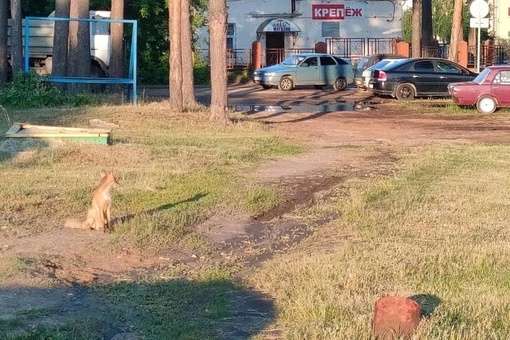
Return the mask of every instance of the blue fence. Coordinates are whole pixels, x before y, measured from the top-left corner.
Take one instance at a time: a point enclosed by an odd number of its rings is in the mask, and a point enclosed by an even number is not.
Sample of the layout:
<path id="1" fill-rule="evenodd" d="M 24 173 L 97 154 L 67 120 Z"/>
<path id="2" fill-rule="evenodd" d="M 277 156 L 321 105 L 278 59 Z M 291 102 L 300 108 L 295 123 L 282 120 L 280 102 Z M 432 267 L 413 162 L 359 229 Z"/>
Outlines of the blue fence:
<path id="1" fill-rule="evenodd" d="M 131 94 L 128 93 L 128 97 L 131 97 L 133 105 L 137 103 L 137 20 L 106 19 L 84 19 L 72 18 L 50 17 L 25 17 L 25 35 L 24 58 L 24 72 L 29 72 L 30 38 L 30 21 L 63 21 L 94 22 L 99 22 L 131 24 L 132 26 L 132 30 L 128 74 L 127 78 L 111 78 L 91 77 L 63 76 L 50 76 L 46 78 L 49 82 L 64 83 L 93 84 L 115 84 L 126 85 L 131 88 Z"/>

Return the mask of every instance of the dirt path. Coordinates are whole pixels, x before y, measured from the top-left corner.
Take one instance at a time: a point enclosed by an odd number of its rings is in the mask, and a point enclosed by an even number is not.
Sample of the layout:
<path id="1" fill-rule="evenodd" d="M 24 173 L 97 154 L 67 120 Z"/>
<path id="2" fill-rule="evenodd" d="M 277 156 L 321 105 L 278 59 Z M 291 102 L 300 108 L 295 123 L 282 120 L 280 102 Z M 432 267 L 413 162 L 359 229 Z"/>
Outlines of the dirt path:
<path id="1" fill-rule="evenodd" d="M 305 225 L 285 216 L 296 208 L 313 205 L 316 194 L 336 186 L 346 179 L 341 176 L 327 176 L 329 172 L 339 170 L 347 176 L 369 176 L 375 174 L 389 174 L 395 169 L 396 159 L 395 150 L 402 147 L 419 147 L 427 144 L 489 142 L 510 143 L 510 118 L 505 113 L 487 116 L 455 117 L 447 118 L 432 114 L 408 114 L 383 101 L 372 104 L 371 99 L 350 90 L 339 97 L 338 93 L 314 90 L 292 91 L 283 101 L 279 91 L 262 91 L 257 87 L 249 85 L 231 90 L 231 102 L 235 105 L 242 103 L 254 104 L 262 102 L 278 105 L 292 105 L 342 102 L 346 100 L 364 104 L 358 109 L 340 112 L 295 112 L 289 111 L 252 113 L 251 117 L 310 144 L 311 148 L 308 153 L 282 159 L 266 164 L 259 169 L 257 174 L 262 182 L 275 184 L 286 189 L 284 203 L 261 216 L 238 216 L 226 218 L 213 218 L 199 228 L 217 244 L 221 251 L 215 258 L 205 258 L 176 249 L 166 254 L 149 254 L 129 249 L 113 249 L 107 246 L 112 236 L 81 230 L 57 230 L 36 236 L 17 239 L 1 240 L 0 257 L 18 256 L 38 259 L 44 269 L 31 278 L 31 283 L 59 282 L 62 288 L 54 290 L 28 289 L 23 286 L 27 282 L 9 282 L 9 287 L 0 288 L 1 320 L 31 306 L 44 306 L 86 314 L 95 308 L 94 301 L 83 288 L 83 284 L 115 282 L 119 277 L 138 275 L 159 267 L 168 267 L 180 263 L 196 263 L 235 256 L 246 259 L 247 263 L 255 264 L 277 254 L 308 236 L 311 232 Z M 104 334 L 107 339 L 120 332 L 120 325 L 110 325 Z"/>

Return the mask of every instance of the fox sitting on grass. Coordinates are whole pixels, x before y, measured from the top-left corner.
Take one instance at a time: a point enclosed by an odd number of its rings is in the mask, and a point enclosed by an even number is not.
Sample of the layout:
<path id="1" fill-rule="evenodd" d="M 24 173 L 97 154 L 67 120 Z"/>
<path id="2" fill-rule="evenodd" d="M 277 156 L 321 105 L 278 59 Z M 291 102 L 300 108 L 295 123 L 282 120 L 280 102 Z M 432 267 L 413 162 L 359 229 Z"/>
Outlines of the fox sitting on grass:
<path id="1" fill-rule="evenodd" d="M 111 228 L 111 189 L 120 186 L 112 172 L 106 173 L 102 171 L 101 174 L 101 179 L 97 187 L 92 196 L 92 203 L 88 211 L 86 220 L 81 224 L 77 221 L 73 220 L 69 220 L 65 222 L 66 227 L 77 228 L 83 228 L 97 230 L 101 230 L 105 232 Z"/>

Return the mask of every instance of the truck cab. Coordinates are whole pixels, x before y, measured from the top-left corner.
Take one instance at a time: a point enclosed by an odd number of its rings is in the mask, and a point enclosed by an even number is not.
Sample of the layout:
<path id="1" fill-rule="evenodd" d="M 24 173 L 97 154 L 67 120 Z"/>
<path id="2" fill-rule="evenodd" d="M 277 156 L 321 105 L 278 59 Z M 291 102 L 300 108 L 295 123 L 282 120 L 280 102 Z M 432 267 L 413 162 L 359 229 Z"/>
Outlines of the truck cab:
<path id="1" fill-rule="evenodd" d="M 55 21 L 50 19 L 54 17 L 54 11 L 48 16 L 48 20 L 40 19 L 30 19 L 29 38 L 29 67 L 41 75 L 51 74 L 52 66 L 53 42 Z M 106 77 L 108 68 L 110 62 L 111 46 L 110 26 L 109 22 L 101 22 L 102 19 L 110 19 L 110 11 L 90 11 L 90 19 L 95 19 L 99 21 L 90 22 L 90 49 L 91 75 L 94 77 Z M 9 19 L 8 32 L 8 57 L 10 60 L 10 48 L 11 44 L 10 29 L 10 21 Z M 25 41 L 25 26 L 26 18 L 23 21 L 23 45 Z"/>

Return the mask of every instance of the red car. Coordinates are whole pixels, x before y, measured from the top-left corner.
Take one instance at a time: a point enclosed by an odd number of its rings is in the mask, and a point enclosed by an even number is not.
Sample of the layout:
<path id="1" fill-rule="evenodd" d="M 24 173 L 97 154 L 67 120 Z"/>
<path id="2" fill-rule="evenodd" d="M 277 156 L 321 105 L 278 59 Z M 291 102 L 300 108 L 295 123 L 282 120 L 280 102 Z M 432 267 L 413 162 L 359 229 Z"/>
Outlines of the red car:
<path id="1" fill-rule="evenodd" d="M 448 86 L 448 92 L 453 98 L 456 104 L 460 106 L 475 106 L 480 113 L 485 113 L 489 114 L 494 112 L 499 107 L 510 107 L 510 66 L 506 65 L 499 65 L 485 68 L 473 81 L 468 82 L 450 83 Z"/>

